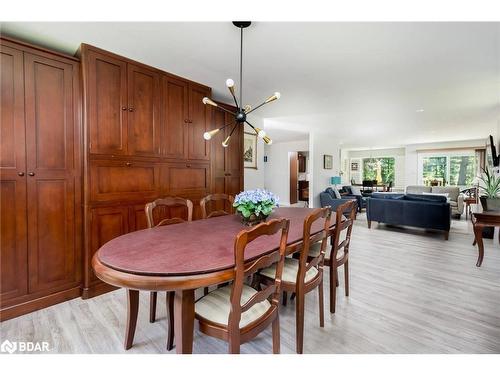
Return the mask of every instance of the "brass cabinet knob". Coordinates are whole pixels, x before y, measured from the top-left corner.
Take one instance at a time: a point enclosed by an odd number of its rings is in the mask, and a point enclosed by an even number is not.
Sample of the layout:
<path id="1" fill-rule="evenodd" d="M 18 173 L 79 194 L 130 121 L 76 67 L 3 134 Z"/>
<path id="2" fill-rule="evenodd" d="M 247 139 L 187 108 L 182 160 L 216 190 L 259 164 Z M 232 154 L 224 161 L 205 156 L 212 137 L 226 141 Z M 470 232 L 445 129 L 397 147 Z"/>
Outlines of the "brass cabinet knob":
<path id="1" fill-rule="evenodd" d="M 18 172 L 18 176 L 22 176 L 21 177 L 25 175 L 25 173 L 23 172 Z"/>
<path id="2" fill-rule="evenodd" d="M 134 112 L 135 109 L 132 107 L 130 107 L 129 110 L 129 112 Z"/>
<path id="3" fill-rule="evenodd" d="M 127 107 L 122 107 L 122 110 L 125 111 L 127 110 Z"/>
<path id="4" fill-rule="evenodd" d="M 132 164 L 131 162 L 126 162 L 126 166 L 130 167 Z"/>
<path id="5" fill-rule="evenodd" d="M 28 175 L 31 176 L 35 176 L 35 173 L 33 172 L 29 172 Z"/>

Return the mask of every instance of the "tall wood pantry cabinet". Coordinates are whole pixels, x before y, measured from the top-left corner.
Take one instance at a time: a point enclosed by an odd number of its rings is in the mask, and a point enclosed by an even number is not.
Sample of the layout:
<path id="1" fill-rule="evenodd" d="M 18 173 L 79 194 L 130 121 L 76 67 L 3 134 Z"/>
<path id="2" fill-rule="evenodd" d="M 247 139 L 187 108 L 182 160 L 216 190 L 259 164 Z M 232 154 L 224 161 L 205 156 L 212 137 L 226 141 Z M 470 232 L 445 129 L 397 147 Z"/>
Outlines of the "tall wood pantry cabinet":
<path id="1" fill-rule="evenodd" d="M 0 152 L 1 269 L 0 296 L 1 320 L 39 309 L 80 295 L 82 267 L 81 170 L 81 141 L 79 63 L 76 59 L 47 51 L 30 45 L 15 42 L 3 37 L 0 40 L 1 125 L 0 132 L 1 147 Z"/>

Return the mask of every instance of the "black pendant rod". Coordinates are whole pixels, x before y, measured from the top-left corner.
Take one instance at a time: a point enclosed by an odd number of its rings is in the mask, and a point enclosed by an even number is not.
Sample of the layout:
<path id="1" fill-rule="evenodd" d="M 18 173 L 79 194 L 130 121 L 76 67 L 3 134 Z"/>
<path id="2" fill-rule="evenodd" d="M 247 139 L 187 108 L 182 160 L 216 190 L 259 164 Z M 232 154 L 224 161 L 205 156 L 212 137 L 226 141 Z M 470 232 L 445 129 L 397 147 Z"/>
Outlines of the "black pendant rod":
<path id="1" fill-rule="evenodd" d="M 242 72 L 242 67 L 243 47 L 243 27 L 240 27 L 240 99 L 239 103 L 240 107 L 238 108 L 241 110 L 243 106 L 242 96 L 243 94 Z"/>

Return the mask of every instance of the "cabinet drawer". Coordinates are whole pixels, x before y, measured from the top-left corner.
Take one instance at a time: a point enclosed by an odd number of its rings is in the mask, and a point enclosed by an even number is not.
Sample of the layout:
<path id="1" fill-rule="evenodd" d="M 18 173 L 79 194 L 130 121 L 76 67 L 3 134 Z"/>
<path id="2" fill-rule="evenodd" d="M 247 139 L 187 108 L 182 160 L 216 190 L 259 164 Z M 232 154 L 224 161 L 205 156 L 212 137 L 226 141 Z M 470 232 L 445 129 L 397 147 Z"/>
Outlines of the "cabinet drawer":
<path id="1" fill-rule="evenodd" d="M 169 193 L 175 195 L 191 194 L 193 193 L 204 194 L 209 191 L 210 171 L 208 164 L 184 163 L 180 164 L 167 165 L 166 181 Z"/>
<path id="2" fill-rule="evenodd" d="M 158 165 L 153 163 L 130 161 L 92 161 L 90 169 L 90 181 L 91 201 L 98 202 L 98 201 L 121 200 L 153 198 L 159 195 L 160 187 L 160 179 L 159 175 L 160 169 Z"/>

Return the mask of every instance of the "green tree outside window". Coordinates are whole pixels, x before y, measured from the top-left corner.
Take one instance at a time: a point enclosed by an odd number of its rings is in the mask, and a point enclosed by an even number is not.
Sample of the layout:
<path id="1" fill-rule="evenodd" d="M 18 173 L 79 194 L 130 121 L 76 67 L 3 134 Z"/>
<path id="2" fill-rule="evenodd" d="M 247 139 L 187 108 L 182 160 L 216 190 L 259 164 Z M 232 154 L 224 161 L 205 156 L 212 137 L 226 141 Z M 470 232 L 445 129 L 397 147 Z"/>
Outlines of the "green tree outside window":
<path id="1" fill-rule="evenodd" d="M 380 158 L 363 158 L 363 180 L 377 180 L 378 183 L 382 183 L 387 184 L 390 182 L 394 182 L 395 170 L 395 158 L 391 157 L 384 157 Z"/>

